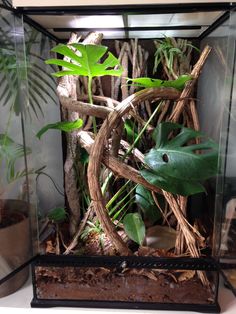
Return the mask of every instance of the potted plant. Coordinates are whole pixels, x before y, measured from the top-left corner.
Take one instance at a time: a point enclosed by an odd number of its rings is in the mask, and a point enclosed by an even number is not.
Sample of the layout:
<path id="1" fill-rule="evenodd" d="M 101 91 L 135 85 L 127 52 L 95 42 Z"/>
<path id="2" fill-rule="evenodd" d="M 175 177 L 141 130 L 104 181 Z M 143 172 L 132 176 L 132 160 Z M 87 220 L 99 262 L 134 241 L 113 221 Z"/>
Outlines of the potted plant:
<path id="1" fill-rule="evenodd" d="M 188 271 L 177 264 L 179 268 L 162 270 L 157 268 L 158 258 L 181 258 L 185 256 L 196 258 L 202 257 L 201 251 L 207 248 L 206 234 L 202 235 L 205 226 L 189 220 L 187 210 L 188 196 L 206 192 L 203 182 L 217 174 L 218 149 L 216 143 L 206 137 L 200 132 L 194 100 L 192 96 L 195 83 L 211 49 L 206 45 L 192 71 L 189 60 L 193 47 L 189 42 L 170 39 L 157 44 L 155 70 L 161 63 L 164 70 L 163 77 L 168 80 L 140 76 L 140 59 L 136 59 L 138 50 L 143 59 L 148 58 L 136 40 L 131 42 L 132 50 L 126 41 L 119 48 L 120 54 L 119 59 L 107 51 L 107 47 L 100 44 L 101 34 L 92 34 L 82 43 L 78 43 L 78 37 L 74 33 L 68 44 L 56 46 L 53 50 L 65 59 L 50 59 L 46 63 L 61 66 L 62 70 L 53 74 L 59 78 L 57 90 L 63 112 L 63 121 L 47 125 L 38 132 L 38 139 L 49 129 L 59 129 L 67 132 L 65 171 L 65 189 L 67 198 L 69 221 L 62 224 L 55 237 L 50 238 L 47 244 L 58 246 L 57 253 L 74 256 L 42 259 L 34 265 L 35 298 L 32 305 L 37 306 L 48 304 L 59 305 L 65 304 L 88 305 L 92 300 L 96 306 L 102 306 L 104 301 L 113 302 L 113 306 L 123 306 L 144 307 L 154 303 L 181 303 L 210 305 L 214 303 L 214 286 L 205 272 L 192 269 Z M 118 99 L 95 95 L 97 85 L 92 83 L 92 78 L 96 79 L 97 84 L 109 84 L 108 76 L 112 76 L 110 95 L 117 95 Z M 133 70 L 128 72 L 128 55 L 133 52 Z M 84 90 L 86 94 L 79 94 L 77 85 L 81 77 L 85 77 L 79 91 Z M 110 258 L 83 258 L 90 255 L 114 256 Z M 147 246 L 154 231 L 155 247 Z M 132 79 L 126 79 L 132 71 Z M 186 67 L 177 67 L 185 62 Z M 191 104 L 186 110 L 186 103 Z M 101 102 L 99 106 L 93 102 Z M 122 89 L 117 92 L 119 85 Z M 144 267 L 148 264 L 155 266 Z M 81 303 L 74 303 L 80 299 Z"/>
<path id="2" fill-rule="evenodd" d="M 9 195 L 15 195 L 10 192 L 17 188 L 17 182 L 19 184 L 20 179 L 25 180 L 26 170 L 16 171 L 16 163 L 22 160 L 26 154 L 30 153 L 30 149 L 24 149 L 23 145 L 16 143 L 7 134 L 0 134 L 0 162 L 1 166 L 0 195 L 0 234 L 1 256 L 1 278 L 3 278 L 9 274 L 28 260 L 30 255 L 30 237 L 29 212 L 29 204 L 22 194 L 23 199 L 13 199 L 9 198 Z M 15 291 L 24 284 L 28 277 L 28 267 L 0 286 L 0 297 L 5 296 Z M 27 190 L 23 193 L 27 198 Z M 23 182 L 23 186 L 27 183 Z"/>
<path id="3" fill-rule="evenodd" d="M 24 119 L 38 118 L 43 115 L 41 105 L 38 99 L 42 97 L 46 103 L 47 97 L 54 101 L 53 94 L 55 94 L 55 82 L 44 72 L 44 60 L 41 55 L 41 52 L 45 43 L 40 37 L 42 35 L 36 30 L 25 27 L 25 34 L 26 40 L 24 48 L 24 53 L 26 53 L 26 60 L 20 60 L 22 47 L 18 46 L 18 53 L 16 53 L 15 46 L 15 37 L 12 35 L 16 20 L 12 13 L 6 10 L 1 11 L 0 21 L 2 33 L 0 55 L 1 96 L 1 120 L 0 143 L 0 244 L 0 280 L 1 280 L 30 259 L 32 257 L 31 246 L 30 217 L 28 215 L 34 211 L 33 206 L 30 202 L 29 197 L 29 176 L 34 174 L 39 175 L 41 170 L 29 169 L 29 156 L 32 150 L 24 144 L 27 140 L 24 134 L 18 131 L 24 129 L 22 125 Z M 0 298 L 14 292 L 23 285 L 28 277 L 29 269 L 25 268 L 13 277 L 0 285 Z M 37 53 L 34 45 L 39 43 L 41 39 L 40 53 Z M 51 94 L 44 88 L 46 83 Z M 28 170 L 25 162 L 28 161 Z M 29 78 L 29 84 L 26 83 Z M 29 96 L 29 102 L 26 100 Z"/>

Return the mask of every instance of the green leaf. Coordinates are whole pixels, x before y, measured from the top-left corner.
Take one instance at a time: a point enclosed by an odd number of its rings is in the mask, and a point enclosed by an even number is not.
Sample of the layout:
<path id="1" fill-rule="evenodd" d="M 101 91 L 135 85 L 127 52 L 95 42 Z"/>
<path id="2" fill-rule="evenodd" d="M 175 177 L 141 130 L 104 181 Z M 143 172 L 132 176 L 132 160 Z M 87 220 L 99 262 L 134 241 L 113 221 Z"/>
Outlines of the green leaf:
<path id="1" fill-rule="evenodd" d="M 124 217 L 123 222 L 125 231 L 129 237 L 129 238 L 140 245 L 142 244 L 145 236 L 145 227 L 144 223 L 140 214 L 136 213 L 129 213 Z"/>
<path id="2" fill-rule="evenodd" d="M 202 184 L 195 181 L 186 181 L 188 180 L 183 181 L 180 179 L 176 179 L 166 175 L 167 176 L 163 177 L 157 173 L 153 171 L 144 169 L 140 171 L 140 173 L 145 180 L 154 185 L 164 190 L 172 193 L 181 195 L 186 196 L 199 193 L 201 192 L 205 192 L 205 190 Z"/>
<path id="3" fill-rule="evenodd" d="M 176 89 L 181 90 L 184 88 L 186 82 L 191 80 L 193 78 L 189 75 L 183 75 L 178 78 L 179 79 L 174 80 L 170 80 L 164 81 L 166 80 L 155 79 L 147 77 L 138 78 L 132 79 L 128 79 L 127 83 L 128 82 L 131 81 L 132 83 L 132 85 L 134 85 L 137 87 L 149 88 L 154 87 L 172 87 Z"/>
<path id="4" fill-rule="evenodd" d="M 66 75 L 74 75 L 87 76 L 91 78 L 98 76 L 112 75 L 113 76 L 120 76 L 123 71 L 119 61 L 112 53 L 108 52 L 108 54 L 103 62 L 99 60 L 104 57 L 108 49 L 106 46 L 98 45 L 94 45 L 88 44 L 86 45 L 78 43 L 70 44 L 71 47 L 76 49 L 75 51 L 70 48 L 66 45 L 60 44 L 52 49 L 52 51 L 60 54 L 71 59 L 73 61 L 71 62 L 59 59 L 50 59 L 46 61 L 46 64 L 51 64 L 61 66 L 63 67 L 63 70 L 53 74 L 58 77 Z"/>
<path id="5" fill-rule="evenodd" d="M 155 222 L 161 218 L 161 214 L 158 208 L 155 203 L 151 194 L 150 191 L 143 186 L 139 184 L 136 188 L 136 192 L 135 196 L 136 202 L 140 207 L 145 216 L 152 222 L 154 223 Z"/>
<path id="6" fill-rule="evenodd" d="M 132 120 L 129 120 L 127 119 L 124 124 L 124 127 L 127 134 L 127 139 L 129 143 L 132 143 L 137 139 L 138 135 L 138 131 L 136 126 Z M 137 143 L 136 144 L 137 146 Z"/>
<path id="7" fill-rule="evenodd" d="M 68 122 L 66 121 L 64 122 L 60 122 L 49 124 L 43 127 L 36 135 L 39 139 L 41 138 L 44 133 L 45 133 L 50 129 L 55 129 L 60 130 L 65 132 L 69 132 L 73 131 L 77 129 L 80 129 L 83 125 L 83 120 L 79 119 L 72 122 Z"/>
<path id="8" fill-rule="evenodd" d="M 84 165 L 88 164 L 89 160 L 89 155 L 87 151 L 83 148 L 81 146 L 80 151 L 80 162 Z"/>
<path id="9" fill-rule="evenodd" d="M 15 142 L 8 136 L 5 134 L 0 134 L 0 161 L 3 160 L 6 162 L 7 170 L 7 180 L 10 182 L 14 180 L 15 180 L 15 164 L 18 159 L 22 158 L 25 154 L 27 155 L 31 153 L 31 149 Z"/>
<path id="10" fill-rule="evenodd" d="M 51 210 L 50 211 L 47 215 L 48 219 L 56 223 L 58 223 L 62 222 L 67 218 L 67 214 L 64 208 L 58 207 L 59 208 L 55 208 Z"/>
<path id="11" fill-rule="evenodd" d="M 18 116 L 22 110 L 31 117 L 33 112 L 37 118 L 40 112 L 42 115 L 42 103 L 45 103 L 45 98 L 46 95 L 53 100 L 53 102 L 57 103 L 56 88 L 56 83 L 53 77 L 45 71 L 45 66 L 43 56 L 43 54 L 39 52 L 35 52 L 35 45 L 46 40 L 39 32 L 30 32 L 26 34 L 26 59 L 24 64 L 24 62 L 19 65 L 16 61 L 15 43 L 12 36 L 9 36 L 12 30 L 12 26 L 5 23 L 4 27 L 1 30 L 1 39 L 3 48 L 0 48 L 0 69 L 2 77 L 1 81 L 3 80 L 4 84 L 0 84 L 2 87 L 0 94 L 1 101 L 4 107 L 6 105 L 12 106 L 14 113 Z M 29 103 L 22 100 L 22 91 L 20 92 L 21 84 L 18 84 L 18 81 L 25 81 L 28 75 L 29 81 L 29 89 L 30 99 Z M 43 99 L 44 101 L 40 103 L 39 99 Z M 3 17 L 1 17 L 1 22 L 3 22 Z M 37 84 L 31 83 L 36 81 L 37 81 Z"/>
<path id="12" fill-rule="evenodd" d="M 207 179 L 216 175 L 218 168 L 218 149 L 216 143 L 209 139 L 199 144 L 193 144 L 187 145 L 189 141 L 198 138 L 202 138 L 203 134 L 201 133 L 174 123 L 165 122 L 167 123 L 161 123 L 155 131 L 153 135 L 156 145 L 145 157 L 145 162 L 148 168 L 140 171 L 141 175 L 150 183 L 172 193 L 186 196 L 205 191 L 202 183 Z M 179 134 L 169 140 L 169 136 L 178 129 Z"/>

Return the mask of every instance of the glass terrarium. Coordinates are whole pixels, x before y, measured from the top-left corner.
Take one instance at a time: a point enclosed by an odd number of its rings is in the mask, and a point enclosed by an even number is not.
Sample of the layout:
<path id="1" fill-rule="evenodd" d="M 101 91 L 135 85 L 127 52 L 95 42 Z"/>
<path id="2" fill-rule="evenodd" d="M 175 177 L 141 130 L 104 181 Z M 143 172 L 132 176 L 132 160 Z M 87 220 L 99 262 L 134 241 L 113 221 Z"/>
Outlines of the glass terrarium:
<path id="1" fill-rule="evenodd" d="M 27 188 L 27 205 L 37 209 L 37 219 L 31 219 L 32 247 L 34 257 L 32 271 L 34 294 L 32 307 L 61 306 L 76 306 L 192 310 L 207 312 L 219 312 L 218 289 L 219 271 L 223 272 L 233 287 L 235 250 L 234 243 L 235 229 L 234 122 L 235 13 L 233 3 L 215 3 L 195 4 L 187 3 L 178 5 L 155 5 L 67 7 L 35 7 L 1 8 L 1 19 L 5 27 L 2 54 L 2 76 L 6 73 L 10 78 L 2 92 L 3 100 L 1 112 L 5 110 L 11 119 L 16 116 L 20 123 L 11 123 L 1 114 L 1 133 L 10 131 L 3 138 L 3 144 L 16 142 L 24 151 L 23 175 L 16 183 Z M 14 102 L 5 104 L 15 73 L 18 77 L 20 113 L 15 110 Z M 8 45 L 12 23 L 6 26 L 6 13 L 21 24 L 21 51 L 17 31 L 13 37 L 15 44 L 11 50 Z M 6 163 L 17 166 L 6 158 Z"/>

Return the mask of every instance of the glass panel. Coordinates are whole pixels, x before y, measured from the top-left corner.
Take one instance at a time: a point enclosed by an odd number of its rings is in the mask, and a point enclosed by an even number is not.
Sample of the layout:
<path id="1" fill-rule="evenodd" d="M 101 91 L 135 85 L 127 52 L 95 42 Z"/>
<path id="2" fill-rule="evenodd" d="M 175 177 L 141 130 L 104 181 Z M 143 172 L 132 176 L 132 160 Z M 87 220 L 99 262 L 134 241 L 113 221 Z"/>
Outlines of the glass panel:
<path id="1" fill-rule="evenodd" d="M 142 14 L 138 15 L 129 15 L 128 18 L 128 26 L 131 27 L 140 27 L 156 26 L 169 25 L 171 20 L 173 16 L 173 14 L 152 14 L 144 15 L 146 14 Z"/>
<path id="2" fill-rule="evenodd" d="M 235 88 L 236 84 L 235 79 L 235 38 L 236 40 L 235 32 L 236 14 L 235 12 L 231 14 L 229 26 L 230 32 L 230 37 L 228 43 L 229 48 L 228 49 L 226 76 L 225 85 L 228 98 L 224 110 L 224 123 L 222 127 L 221 143 L 223 148 L 222 165 L 222 169 L 223 179 L 220 178 L 219 190 L 222 194 L 222 226 L 219 250 L 219 255 L 227 257 L 236 258 L 236 249 L 234 239 L 234 235 L 236 230 L 234 225 L 235 219 L 235 207 L 234 203 L 236 186 L 235 156 L 236 150 L 234 138 L 236 133 L 236 122 L 235 118 L 236 106 L 235 98 L 236 100 Z"/>
<path id="3" fill-rule="evenodd" d="M 35 266 L 36 298 L 46 300 L 61 300 L 104 301 L 123 302 L 166 303 L 209 305 L 215 303 L 215 292 L 217 288 L 217 272 L 207 272 L 181 269 L 177 270 L 142 268 L 126 268 L 122 269 L 106 267 L 86 267 L 70 266 L 62 267 L 58 266 L 54 267 L 40 265 L 42 266 Z M 203 286 L 199 276 L 207 281 L 208 285 Z"/>
<path id="4" fill-rule="evenodd" d="M 221 176 L 218 177 L 217 188 L 216 216 L 215 227 L 215 252 L 216 256 L 220 257 L 222 262 L 226 262 L 228 264 L 236 264 L 236 169 L 235 165 L 236 147 L 235 143 L 236 127 L 236 83 L 235 78 L 236 54 L 235 45 L 236 35 L 235 31 L 236 19 L 236 12 L 232 12 L 229 21 L 226 22 L 219 32 L 216 31 L 213 35 L 215 39 L 218 34 L 223 45 L 220 47 L 218 46 L 216 51 L 221 62 L 219 66 L 224 67 L 225 77 L 224 87 L 225 93 L 221 99 L 221 106 L 220 110 L 223 117 L 222 122 L 220 139 L 221 143 Z M 235 279 L 236 269 L 231 269 L 226 271 L 223 271 L 227 280 L 236 293 L 236 284 Z M 229 36 L 228 41 L 222 38 L 223 31 L 227 29 L 228 24 Z M 221 88 L 223 82 L 219 82 L 219 88 Z M 217 125 L 217 130 L 220 129 L 220 125 Z M 225 49 L 227 46 L 227 52 Z"/>
<path id="5" fill-rule="evenodd" d="M 130 27 L 149 26 L 160 26 L 167 25 L 171 26 L 184 25 L 196 25 L 205 26 L 210 25 L 218 18 L 222 15 L 222 12 L 198 12 L 194 13 L 182 13 L 168 14 L 164 14 L 136 15 L 128 15 L 128 24 Z"/>
<path id="6" fill-rule="evenodd" d="M 32 148 L 26 140 L 24 122 L 25 112 L 28 107 L 28 92 L 23 22 L 21 18 L 15 16 L 7 10 L 1 9 L 0 16 L 0 27 L 1 31 L 0 46 L 0 78 L 1 82 L 0 86 L 0 109 L 1 113 L 0 118 L 0 279 L 2 279 L 7 275 L 29 260 L 33 253 L 31 243 L 30 223 L 31 215 L 35 209 L 35 204 L 31 202 L 29 192 L 29 178 L 27 172 L 27 159 L 32 153 Z M 0 297 L 13 292 L 25 282 L 28 276 L 28 268 L 24 270 L 11 279 L 7 282 L 0 286 Z"/>
<path id="7" fill-rule="evenodd" d="M 75 28 L 92 28 L 96 27 L 103 28 L 109 28 L 124 27 L 123 18 L 121 15 L 105 15 L 101 16 L 97 15 L 82 16 L 78 15 L 66 15 L 60 16 L 44 15 L 46 16 L 38 15 L 40 16 L 35 15 L 31 15 L 30 18 L 31 18 L 46 28 L 52 29 L 53 28 L 70 28 L 68 27 Z"/>
<path id="8" fill-rule="evenodd" d="M 187 38 L 198 37 L 206 28 L 204 27 L 199 28 L 201 29 L 187 30 L 161 30 L 157 31 L 153 30 L 139 31 L 129 31 L 129 38 L 164 38 L 165 36 L 170 37 L 174 37 Z"/>
<path id="9" fill-rule="evenodd" d="M 170 24 L 177 25 L 200 25 L 204 26 L 210 25 L 218 18 L 224 13 L 222 12 L 196 12 L 194 13 L 180 13 L 174 14 L 172 19 L 171 20 Z"/>
<path id="10" fill-rule="evenodd" d="M 29 173 L 34 172 L 29 176 L 30 190 L 30 196 L 33 201 L 37 203 L 38 215 L 32 222 L 32 230 L 37 234 L 38 223 L 37 222 L 38 218 L 43 220 L 46 219 L 48 210 L 57 207 L 64 207 L 63 174 L 62 138 L 60 132 L 48 132 L 47 136 L 42 137 L 40 142 L 36 135 L 42 127 L 51 122 L 56 122 L 60 121 L 61 117 L 59 102 L 56 91 L 56 81 L 51 74 L 56 71 L 56 66 L 45 65 L 45 60 L 56 56 L 49 50 L 57 44 L 46 36 L 29 25 L 25 23 L 25 43 L 27 55 L 29 94 L 29 107 L 25 116 L 25 130 L 27 142 L 30 143 L 32 152 L 31 157 L 28 161 Z M 34 246 L 36 251 L 40 248 L 35 236 Z M 42 232 L 40 223 L 38 232 Z M 37 190 L 37 198 L 33 191 Z"/>

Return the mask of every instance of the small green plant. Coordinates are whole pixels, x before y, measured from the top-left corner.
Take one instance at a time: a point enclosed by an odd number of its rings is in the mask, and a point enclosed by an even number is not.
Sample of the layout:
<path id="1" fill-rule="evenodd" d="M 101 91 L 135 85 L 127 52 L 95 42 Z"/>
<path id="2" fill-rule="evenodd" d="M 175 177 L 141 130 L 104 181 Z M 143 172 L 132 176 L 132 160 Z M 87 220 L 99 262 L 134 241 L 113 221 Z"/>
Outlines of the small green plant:
<path id="1" fill-rule="evenodd" d="M 0 134 L 0 163 L 1 165 L 5 164 L 6 178 L 8 183 L 12 182 L 13 181 L 22 176 L 25 176 L 25 170 L 23 171 L 17 171 L 16 173 L 15 166 L 17 161 L 25 156 L 25 154 L 28 155 L 32 152 L 31 151 L 29 147 L 24 148 L 24 146 L 13 141 L 10 137 L 5 134 Z"/>
<path id="2" fill-rule="evenodd" d="M 81 235 L 81 239 L 85 241 L 86 241 L 89 236 L 94 234 L 98 235 L 99 245 L 103 251 L 104 247 L 104 239 L 105 235 L 103 230 L 101 226 L 99 221 L 97 220 L 93 222 L 91 221 L 87 221 L 87 225 Z"/>
<path id="3" fill-rule="evenodd" d="M 48 220 L 54 223 L 60 223 L 65 221 L 68 215 L 66 211 L 65 212 L 65 208 L 61 207 L 59 207 L 51 209 L 47 215 Z"/>
<path id="4" fill-rule="evenodd" d="M 162 62 L 166 64 L 167 69 L 172 76 L 177 79 L 179 74 L 175 72 L 174 63 L 175 58 L 176 58 L 180 59 L 182 63 L 185 61 L 186 57 L 186 47 L 190 47 L 198 51 L 200 50 L 194 46 L 186 40 L 182 40 L 182 44 L 178 46 L 174 38 L 169 37 L 165 37 L 164 39 L 155 40 L 154 43 L 156 47 L 155 57 L 153 71 L 154 75 L 157 71 L 158 67 Z"/>
<path id="5" fill-rule="evenodd" d="M 92 79 L 96 77 L 108 75 L 113 76 L 121 76 L 122 72 L 123 71 L 118 59 L 109 51 L 107 57 L 105 57 L 108 48 L 106 46 L 96 45 L 75 43 L 68 46 L 61 44 L 53 48 L 52 51 L 57 53 L 65 57 L 70 58 L 71 62 L 63 60 L 57 59 L 50 59 L 46 61 L 46 64 L 57 65 L 63 67 L 63 70 L 52 74 L 57 77 L 61 77 L 67 75 L 71 75 L 84 76 L 88 77 L 88 93 L 89 103 L 92 104 L 93 103 L 92 94 Z M 97 129 L 95 120 L 93 120 L 94 132 L 97 133 Z M 102 63 L 100 58 L 105 58 L 105 59 Z"/>

